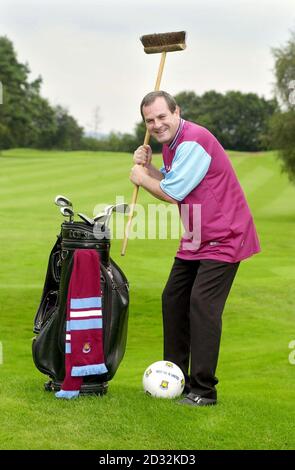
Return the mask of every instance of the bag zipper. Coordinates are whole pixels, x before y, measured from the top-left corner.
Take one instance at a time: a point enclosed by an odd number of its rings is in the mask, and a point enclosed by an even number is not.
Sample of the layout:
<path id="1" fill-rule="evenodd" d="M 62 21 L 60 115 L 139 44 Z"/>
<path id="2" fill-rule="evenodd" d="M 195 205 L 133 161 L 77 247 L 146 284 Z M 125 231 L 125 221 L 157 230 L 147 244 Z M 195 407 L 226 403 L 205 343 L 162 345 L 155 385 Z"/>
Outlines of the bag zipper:
<path id="1" fill-rule="evenodd" d="M 100 267 L 105 283 L 104 292 L 102 292 L 103 296 L 103 334 L 104 350 L 108 351 L 108 344 L 111 321 L 112 313 L 112 293 L 111 295 L 112 290 L 116 288 L 116 287 L 106 267 L 100 262 Z"/>

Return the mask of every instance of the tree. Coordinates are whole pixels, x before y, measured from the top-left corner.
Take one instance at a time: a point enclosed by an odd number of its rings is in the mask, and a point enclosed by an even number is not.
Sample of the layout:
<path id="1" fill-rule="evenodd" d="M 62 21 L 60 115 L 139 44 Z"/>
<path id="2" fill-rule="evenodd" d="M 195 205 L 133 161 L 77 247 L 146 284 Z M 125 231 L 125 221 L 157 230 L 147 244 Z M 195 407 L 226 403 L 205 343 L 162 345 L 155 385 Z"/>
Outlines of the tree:
<path id="1" fill-rule="evenodd" d="M 201 98 L 194 93 L 196 92 L 190 91 L 184 91 L 177 94 L 175 98 L 181 110 L 181 114 L 183 119 L 190 120 L 196 123 L 200 115 L 199 111 L 201 104 Z"/>
<path id="2" fill-rule="evenodd" d="M 258 96 L 253 93 L 244 94 L 238 91 L 229 91 L 225 95 L 212 90 L 204 93 L 202 96 L 198 96 L 193 92 L 182 92 L 175 97 L 180 106 L 183 118 L 196 122 L 210 130 L 222 144 L 227 149 L 250 151 L 255 151 L 263 149 L 266 144 L 266 136 L 268 135 L 269 121 L 277 106 L 276 100 L 267 100 Z"/>
<path id="3" fill-rule="evenodd" d="M 27 79 L 29 71 L 28 66 L 18 63 L 12 42 L 5 36 L 0 39 L 0 78 L 3 88 L 3 103 L 0 107 L 0 121 L 2 132 L 0 133 L 6 137 L 2 143 L 2 148 L 6 148 L 10 146 L 17 146 L 21 143 L 23 138 L 26 134 L 27 127 L 29 122 L 29 117 L 26 111 L 25 103 L 27 90 L 29 85 Z"/>
<path id="4" fill-rule="evenodd" d="M 273 48 L 272 50 L 275 60 L 276 93 L 283 103 L 284 107 L 288 109 L 293 108 L 294 110 L 294 103 L 292 99 L 290 99 L 295 86 L 295 31 L 291 33 L 291 37 L 288 41 L 286 45 L 278 48 Z"/>
<path id="5" fill-rule="evenodd" d="M 1 98 L 3 93 L 3 103 L 0 103 L 0 148 L 21 147 L 54 148 L 53 147 L 67 150 L 80 148 L 81 139 L 83 130 L 72 116 L 63 108 L 59 106 L 53 108 L 48 101 L 41 96 L 40 92 L 42 81 L 41 76 L 30 82 L 29 77 L 30 71 L 27 64 L 21 64 L 17 59 L 12 42 L 6 37 L 0 37 L 0 66 Z"/>
<path id="6" fill-rule="evenodd" d="M 69 115 L 67 110 L 60 106 L 55 107 L 55 116 L 57 128 L 56 132 L 53 138 L 52 146 L 55 148 L 67 150 L 75 150 L 80 148 L 81 141 L 83 133 L 83 128 L 79 127 L 77 123 L 73 117 Z"/>
<path id="7" fill-rule="evenodd" d="M 47 100 L 37 95 L 31 97 L 31 107 L 32 105 L 30 128 L 30 140 L 27 145 L 31 147 L 36 147 L 42 149 L 50 149 L 54 146 L 54 142 L 58 127 L 55 110 L 52 108 Z"/>
<path id="8" fill-rule="evenodd" d="M 271 126 L 271 130 L 273 146 L 279 150 L 279 157 L 281 160 L 283 170 L 288 174 L 290 181 L 295 182 L 295 80 L 295 31 L 294 31 L 286 45 L 272 50 L 275 60 L 276 93 L 282 104 L 283 111 L 276 113 L 272 120 Z"/>

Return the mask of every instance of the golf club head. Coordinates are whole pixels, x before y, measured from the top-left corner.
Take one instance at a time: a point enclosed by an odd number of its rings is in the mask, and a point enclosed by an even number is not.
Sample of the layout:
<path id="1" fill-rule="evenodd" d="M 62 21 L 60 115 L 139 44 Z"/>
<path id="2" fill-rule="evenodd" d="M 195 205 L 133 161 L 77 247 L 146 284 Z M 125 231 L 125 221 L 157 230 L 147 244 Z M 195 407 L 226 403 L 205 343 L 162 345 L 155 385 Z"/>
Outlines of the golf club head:
<path id="1" fill-rule="evenodd" d="M 104 213 L 108 215 L 111 214 L 114 208 L 114 205 L 109 205 L 104 208 Z"/>
<path id="2" fill-rule="evenodd" d="M 70 222 L 72 222 L 74 216 L 74 212 L 70 207 L 64 206 L 66 207 L 61 207 L 60 210 L 61 214 L 65 217 L 69 217 L 70 218 Z"/>
<path id="3" fill-rule="evenodd" d="M 98 213 L 93 219 L 95 224 L 97 222 L 104 223 L 105 219 L 106 219 L 107 215 L 105 212 L 102 212 Z"/>
<path id="4" fill-rule="evenodd" d="M 97 236 L 97 233 L 101 234 L 101 232 L 105 232 L 105 221 L 107 217 L 107 214 L 104 212 L 100 212 L 93 218 L 94 222 L 94 229 L 93 229 Z"/>
<path id="5" fill-rule="evenodd" d="M 105 207 L 104 212 L 108 214 L 113 212 L 124 213 L 128 213 L 129 211 L 129 205 L 124 203 L 118 203 L 120 204 L 113 205 L 109 205 Z"/>
<path id="6" fill-rule="evenodd" d="M 110 219 L 112 215 L 113 212 L 123 213 L 127 213 L 129 211 L 129 207 L 128 204 L 120 203 L 121 204 L 107 206 L 105 209 L 105 212 L 107 216 L 106 219 L 105 223 L 105 227 L 108 227 L 109 225 Z"/>
<path id="7" fill-rule="evenodd" d="M 113 212 L 115 212 L 127 214 L 129 213 L 130 209 L 129 205 L 125 203 L 121 203 L 114 206 L 113 207 Z"/>
<path id="8" fill-rule="evenodd" d="M 85 222 L 89 225 L 94 225 L 95 221 L 95 220 L 90 218 L 84 214 L 80 213 L 78 213 L 78 216 Z"/>
<path id="9" fill-rule="evenodd" d="M 99 213 L 100 214 L 95 215 L 93 219 L 95 224 L 99 222 L 102 226 L 102 231 L 104 231 L 106 227 L 108 227 L 111 216 L 113 212 L 124 213 L 128 213 L 130 209 L 128 204 L 120 203 L 121 204 L 113 205 L 109 205 L 104 208 L 104 211 Z"/>
<path id="10" fill-rule="evenodd" d="M 62 195 L 57 195 L 55 198 L 54 202 L 57 206 L 62 207 L 73 207 L 71 201 L 66 197 Z"/>

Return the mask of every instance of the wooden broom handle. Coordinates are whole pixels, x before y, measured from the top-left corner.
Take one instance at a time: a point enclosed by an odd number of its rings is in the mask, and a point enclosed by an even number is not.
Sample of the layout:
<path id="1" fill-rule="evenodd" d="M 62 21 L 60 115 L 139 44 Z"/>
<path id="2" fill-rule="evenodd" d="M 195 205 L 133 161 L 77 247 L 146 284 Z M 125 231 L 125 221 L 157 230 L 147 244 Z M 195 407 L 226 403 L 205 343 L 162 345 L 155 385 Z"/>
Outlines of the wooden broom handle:
<path id="1" fill-rule="evenodd" d="M 130 206 L 130 211 L 128 216 L 128 220 L 126 225 L 124 238 L 121 252 L 121 256 L 124 256 L 126 251 L 132 220 L 134 213 L 134 209 L 138 196 L 139 186 L 134 185 L 134 189 Z M 161 58 L 157 77 L 155 86 L 154 91 L 159 91 L 166 57 L 166 53 L 165 51 L 161 53 Z M 143 145 L 148 145 L 150 139 L 150 135 L 147 129 L 145 136 Z"/>

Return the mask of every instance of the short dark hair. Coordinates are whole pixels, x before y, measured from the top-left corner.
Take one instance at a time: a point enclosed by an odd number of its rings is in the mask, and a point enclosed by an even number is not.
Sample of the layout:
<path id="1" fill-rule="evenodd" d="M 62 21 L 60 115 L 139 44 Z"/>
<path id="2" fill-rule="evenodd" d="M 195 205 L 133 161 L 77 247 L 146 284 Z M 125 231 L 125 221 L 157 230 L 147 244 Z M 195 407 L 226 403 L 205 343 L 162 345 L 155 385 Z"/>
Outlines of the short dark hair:
<path id="1" fill-rule="evenodd" d="M 174 98 L 168 93 L 164 91 L 153 91 L 144 96 L 141 103 L 140 108 L 141 115 L 144 121 L 143 108 L 145 106 L 147 106 L 151 104 L 159 97 L 160 97 L 164 98 L 166 102 L 171 113 L 174 113 L 176 109 L 177 105 L 177 104 Z"/>

